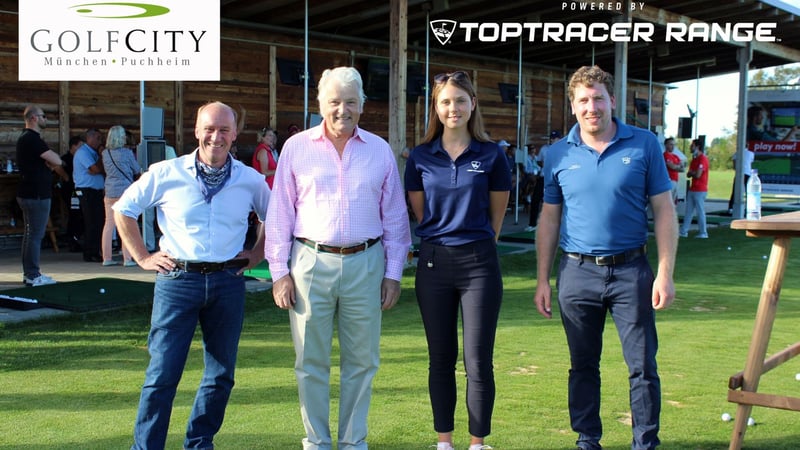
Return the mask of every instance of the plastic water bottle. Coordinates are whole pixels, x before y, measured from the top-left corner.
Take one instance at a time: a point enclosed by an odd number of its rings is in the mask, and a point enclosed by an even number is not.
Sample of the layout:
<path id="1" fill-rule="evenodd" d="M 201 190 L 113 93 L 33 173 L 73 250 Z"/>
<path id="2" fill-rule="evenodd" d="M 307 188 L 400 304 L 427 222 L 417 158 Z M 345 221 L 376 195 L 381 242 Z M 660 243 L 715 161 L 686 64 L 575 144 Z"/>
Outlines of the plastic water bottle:
<path id="1" fill-rule="evenodd" d="M 762 185 L 756 169 L 752 169 L 747 185 L 746 210 L 746 220 L 761 220 L 761 197 Z"/>
<path id="2" fill-rule="evenodd" d="M 8 160 L 7 158 L 6 171 L 9 174 L 13 172 L 13 164 L 10 158 Z"/>

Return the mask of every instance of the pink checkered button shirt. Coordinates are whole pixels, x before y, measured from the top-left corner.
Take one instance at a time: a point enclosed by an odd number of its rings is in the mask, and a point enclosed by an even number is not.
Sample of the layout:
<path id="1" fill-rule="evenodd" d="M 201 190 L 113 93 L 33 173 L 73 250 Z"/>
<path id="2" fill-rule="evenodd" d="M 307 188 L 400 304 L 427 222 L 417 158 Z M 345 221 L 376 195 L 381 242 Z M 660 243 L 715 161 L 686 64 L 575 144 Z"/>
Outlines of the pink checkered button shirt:
<path id="1" fill-rule="evenodd" d="M 385 277 L 400 281 L 411 241 L 405 197 L 394 155 L 389 146 L 381 137 L 358 128 L 347 143 L 341 158 L 332 143 L 324 134 L 324 124 L 292 136 L 284 145 L 276 172 L 265 225 L 265 254 L 273 280 L 278 280 L 289 273 L 288 263 L 294 237 L 310 239 L 318 243 L 336 246 L 356 245 L 377 237 L 382 237 L 385 254 Z"/>

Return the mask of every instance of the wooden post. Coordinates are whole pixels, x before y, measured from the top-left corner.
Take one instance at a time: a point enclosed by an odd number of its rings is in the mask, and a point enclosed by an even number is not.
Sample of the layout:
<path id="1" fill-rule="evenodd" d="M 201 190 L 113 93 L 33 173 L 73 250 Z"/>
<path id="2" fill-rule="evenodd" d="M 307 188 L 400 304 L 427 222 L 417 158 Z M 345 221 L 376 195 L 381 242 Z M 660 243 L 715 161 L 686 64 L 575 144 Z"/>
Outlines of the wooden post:
<path id="1" fill-rule="evenodd" d="M 273 130 L 277 130 L 277 74 L 276 55 L 277 51 L 275 45 L 271 45 L 269 49 L 269 107 L 269 122 L 270 126 Z"/>
<path id="2" fill-rule="evenodd" d="M 390 10 L 390 53 L 389 120 L 388 141 L 397 158 L 406 146 L 406 97 L 407 46 L 407 0 L 391 0 Z"/>
<path id="3" fill-rule="evenodd" d="M 70 86 L 69 81 L 59 81 L 59 100 L 58 105 L 59 127 L 59 140 L 57 153 L 64 154 L 69 151 L 70 128 L 69 111 L 70 104 L 69 101 L 69 96 Z"/>

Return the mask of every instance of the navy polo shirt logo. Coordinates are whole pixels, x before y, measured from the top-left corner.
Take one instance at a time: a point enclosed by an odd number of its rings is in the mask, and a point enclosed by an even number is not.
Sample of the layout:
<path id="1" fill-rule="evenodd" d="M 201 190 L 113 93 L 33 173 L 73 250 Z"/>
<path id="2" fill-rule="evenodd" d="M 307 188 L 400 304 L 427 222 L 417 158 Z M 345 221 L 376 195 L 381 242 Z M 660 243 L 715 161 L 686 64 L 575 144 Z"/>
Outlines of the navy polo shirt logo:
<path id="1" fill-rule="evenodd" d="M 483 173 L 484 171 L 480 169 L 482 163 L 479 161 L 472 161 L 471 164 L 472 169 L 468 169 L 468 172 L 474 172 Z"/>
<path id="2" fill-rule="evenodd" d="M 626 165 L 630 164 L 631 162 L 631 158 L 627 156 L 622 158 L 622 163 Z"/>

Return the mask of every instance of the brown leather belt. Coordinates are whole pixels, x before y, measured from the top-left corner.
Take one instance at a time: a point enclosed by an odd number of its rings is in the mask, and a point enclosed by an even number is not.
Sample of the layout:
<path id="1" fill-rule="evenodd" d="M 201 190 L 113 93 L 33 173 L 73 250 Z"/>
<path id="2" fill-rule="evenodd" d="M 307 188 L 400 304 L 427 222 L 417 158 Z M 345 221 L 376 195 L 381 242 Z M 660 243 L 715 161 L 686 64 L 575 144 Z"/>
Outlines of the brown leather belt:
<path id="1" fill-rule="evenodd" d="M 586 255 L 578 253 L 568 252 L 563 252 L 567 257 L 585 262 L 589 262 L 599 266 L 615 265 L 628 263 L 646 254 L 646 245 L 639 248 L 630 250 L 614 255 L 600 256 Z"/>
<path id="2" fill-rule="evenodd" d="M 243 258 L 239 258 L 237 259 L 233 259 L 223 262 L 206 262 L 196 261 L 174 260 L 172 261 L 176 264 L 176 268 L 187 272 L 192 272 L 204 274 L 212 273 L 232 269 L 241 269 L 249 264 L 249 259 Z"/>
<path id="3" fill-rule="evenodd" d="M 343 247 L 332 246 L 318 243 L 312 240 L 300 237 L 296 237 L 295 240 L 319 252 L 347 255 L 358 253 L 364 251 L 373 246 L 381 241 L 380 237 L 367 240 L 367 241 L 353 246 Z"/>

